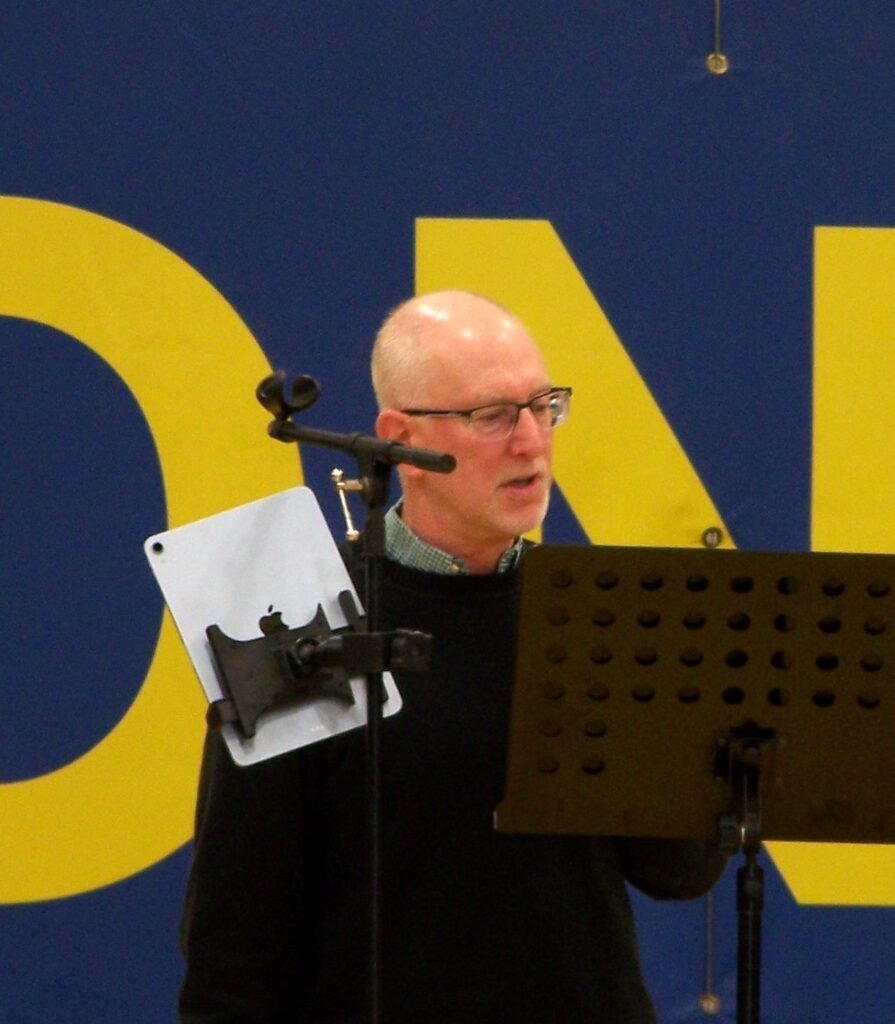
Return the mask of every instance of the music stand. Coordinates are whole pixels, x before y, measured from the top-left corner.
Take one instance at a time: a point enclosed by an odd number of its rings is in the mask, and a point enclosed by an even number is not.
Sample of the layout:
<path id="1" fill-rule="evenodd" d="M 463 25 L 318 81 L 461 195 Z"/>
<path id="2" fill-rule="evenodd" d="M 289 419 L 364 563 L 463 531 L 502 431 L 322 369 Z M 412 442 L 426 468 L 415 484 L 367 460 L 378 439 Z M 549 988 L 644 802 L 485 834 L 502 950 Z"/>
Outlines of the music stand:
<path id="1" fill-rule="evenodd" d="M 764 879 L 755 859 L 762 839 L 895 843 L 895 691 L 895 556 L 603 547 L 581 548 L 544 545 L 530 551 L 523 566 L 517 667 L 512 707 L 506 795 L 495 816 L 500 831 L 714 839 L 728 852 L 742 851 L 746 861 L 738 873 L 738 1023 L 753 1024 L 759 1020 L 760 928 Z"/>

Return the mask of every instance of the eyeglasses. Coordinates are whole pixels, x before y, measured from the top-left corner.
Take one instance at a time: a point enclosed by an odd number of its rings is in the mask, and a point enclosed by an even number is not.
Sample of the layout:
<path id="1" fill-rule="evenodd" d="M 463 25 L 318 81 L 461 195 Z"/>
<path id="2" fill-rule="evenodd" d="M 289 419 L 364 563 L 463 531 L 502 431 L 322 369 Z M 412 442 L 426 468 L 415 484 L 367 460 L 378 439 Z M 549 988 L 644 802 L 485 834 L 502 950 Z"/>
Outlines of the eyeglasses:
<path id="1" fill-rule="evenodd" d="M 407 409 L 399 410 L 406 415 L 451 418 L 465 418 L 476 435 L 485 441 L 500 441 L 510 436 L 515 428 L 522 411 L 528 408 L 541 431 L 548 431 L 563 423 L 569 416 L 572 387 L 557 387 L 540 394 L 523 403 L 501 402 L 466 410 Z"/>

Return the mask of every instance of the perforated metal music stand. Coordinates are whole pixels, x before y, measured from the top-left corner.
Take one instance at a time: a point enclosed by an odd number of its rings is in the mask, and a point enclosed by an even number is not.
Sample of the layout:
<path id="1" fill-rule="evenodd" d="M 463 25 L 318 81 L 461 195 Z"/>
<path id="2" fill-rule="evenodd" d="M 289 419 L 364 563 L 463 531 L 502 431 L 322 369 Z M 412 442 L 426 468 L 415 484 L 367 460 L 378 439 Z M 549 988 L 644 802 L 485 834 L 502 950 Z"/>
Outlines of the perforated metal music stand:
<path id="1" fill-rule="evenodd" d="M 524 567 L 506 795 L 496 814 L 501 831 L 715 839 L 730 852 L 742 850 L 747 860 L 739 875 L 740 944 L 738 1021 L 757 1021 L 762 876 L 755 859 L 761 839 L 895 843 L 895 556 L 602 547 L 582 548 L 544 545 L 529 552 Z"/>

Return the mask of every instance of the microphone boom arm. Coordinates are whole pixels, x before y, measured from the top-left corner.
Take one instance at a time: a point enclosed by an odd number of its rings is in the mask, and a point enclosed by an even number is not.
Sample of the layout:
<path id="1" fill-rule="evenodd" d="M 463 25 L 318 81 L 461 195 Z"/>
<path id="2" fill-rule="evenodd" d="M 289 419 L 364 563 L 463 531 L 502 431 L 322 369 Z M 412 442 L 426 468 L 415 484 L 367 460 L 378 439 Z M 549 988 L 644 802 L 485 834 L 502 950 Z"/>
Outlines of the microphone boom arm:
<path id="1" fill-rule="evenodd" d="M 300 426 L 289 421 L 276 419 L 268 427 L 269 436 L 283 442 L 303 442 L 347 452 L 360 459 L 367 457 L 390 465 L 407 464 L 426 470 L 442 473 L 452 472 L 456 466 L 456 459 L 451 455 L 423 448 L 408 446 L 361 433 L 343 434 L 321 429 Z"/>

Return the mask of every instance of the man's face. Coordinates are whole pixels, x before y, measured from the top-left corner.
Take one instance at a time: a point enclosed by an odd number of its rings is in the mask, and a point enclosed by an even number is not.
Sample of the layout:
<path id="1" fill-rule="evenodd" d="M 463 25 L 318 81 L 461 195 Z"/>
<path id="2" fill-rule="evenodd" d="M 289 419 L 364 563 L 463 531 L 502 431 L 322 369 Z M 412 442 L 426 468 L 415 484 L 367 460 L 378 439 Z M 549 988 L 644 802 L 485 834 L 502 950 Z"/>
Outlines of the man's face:
<path id="1" fill-rule="evenodd" d="M 456 457 L 457 470 L 447 475 L 404 470 L 413 479 L 405 481 L 405 520 L 426 541 L 464 559 L 473 571 L 490 571 L 500 554 L 521 534 L 541 524 L 546 511 L 551 481 L 552 433 L 538 428 L 529 410 L 523 410 L 510 437 L 499 441 L 482 440 L 464 418 L 407 417 L 407 443 L 447 452 Z M 517 321 L 490 307 L 479 317 L 466 317 L 459 325 L 450 319 L 434 328 L 435 369 L 428 375 L 421 395 L 427 409 L 464 410 L 500 401 L 524 402 L 548 389 L 551 383 L 539 349 Z"/>

